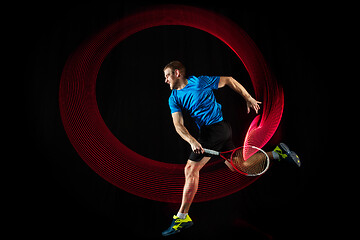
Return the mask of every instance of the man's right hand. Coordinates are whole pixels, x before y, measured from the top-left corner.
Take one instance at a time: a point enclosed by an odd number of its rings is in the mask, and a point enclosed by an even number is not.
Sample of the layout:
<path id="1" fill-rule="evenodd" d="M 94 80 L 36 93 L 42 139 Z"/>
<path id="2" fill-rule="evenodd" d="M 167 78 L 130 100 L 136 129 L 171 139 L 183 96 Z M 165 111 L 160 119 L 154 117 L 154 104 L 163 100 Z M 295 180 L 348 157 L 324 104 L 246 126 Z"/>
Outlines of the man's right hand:
<path id="1" fill-rule="evenodd" d="M 204 149 L 203 149 L 201 144 L 195 139 L 191 139 L 189 143 L 190 143 L 192 151 L 197 154 L 202 154 L 204 153 Z"/>

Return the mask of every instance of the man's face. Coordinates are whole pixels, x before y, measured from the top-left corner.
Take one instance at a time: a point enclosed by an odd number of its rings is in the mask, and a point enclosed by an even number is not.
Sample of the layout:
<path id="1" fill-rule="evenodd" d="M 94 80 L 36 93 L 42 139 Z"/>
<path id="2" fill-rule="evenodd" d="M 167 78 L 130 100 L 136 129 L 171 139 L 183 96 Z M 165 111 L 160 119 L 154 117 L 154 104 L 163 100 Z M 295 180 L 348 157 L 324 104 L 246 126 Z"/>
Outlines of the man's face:
<path id="1" fill-rule="evenodd" d="M 178 81 L 178 77 L 176 75 L 176 71 L 179 71 L 177 70 L 173 71 L 169 68 L 168 68 L 164 70 L 165 82 L 165 83 L 169 84 L 171 90 L 177 85 Z"/>

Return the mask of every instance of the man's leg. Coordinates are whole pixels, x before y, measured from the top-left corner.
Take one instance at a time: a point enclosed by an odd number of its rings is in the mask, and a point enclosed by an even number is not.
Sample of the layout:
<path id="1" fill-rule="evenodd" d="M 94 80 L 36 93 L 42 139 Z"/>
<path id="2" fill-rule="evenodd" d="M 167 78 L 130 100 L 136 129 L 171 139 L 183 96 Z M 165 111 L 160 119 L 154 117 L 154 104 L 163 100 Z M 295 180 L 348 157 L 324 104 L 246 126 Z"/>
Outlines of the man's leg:
<path id="1" fill-rule="evenodd" d="M 270 160 L 276 160 L 278 161 L 285 160 L 295 164 L 299 167 L 300 167 L 301 163 L 299 158 L 296 154 L 295 152 L 289 150 L 289 148 L 284 143 L 280 143 L 275 149 L 274 151 L 270 152 L 266 152 Z M 256 153 L 244 162 L 244 167 L 248 167 L 255 164 L 255 166 L 258 162 L 263 160 L 263 154 L 258 154 Z"/>
<path id="2" fill-rule="evenodd" d="M 191 161 L 193 160 L 188 160 L 184 170 L 185 174 L 185 183 L 183 191 L 182 203 L 180 208 L 178 212 L 184 214 L 188 213 L 191 204 L 193 200 L 198 189 L 199 179 L 199 172 L 204 165 L 210 160 L 210 157 L 203 157 L 199 162 Z"/>
<path id="3" fill-rule="evenodd" d="M 197 191 L 199 182 L 199 172 L 204 165 L 209 161 L 210 157 L 203 157 L 199 162 L 188 160 L 184 170 L 185 172 L 185 186 L 184 184 L 182 203 L 180 208 L 178 214 L 173 216 L 173 221 L 168 229 L 162 232 L 162 236 L 168 236 L 179 232 L 183 229 L 190 227 L 194 224 L 188 214 L 189 209 Z"/>
<path id="4" fill-rule="evenodd" d="M 266 152 L 270 160 L 275 160 L 280 161 L 284 160 L 292 163 L 297 165 L 298 167 L 302 166 L 299 158 L 297 154 L 289 149 L 286 144 L 282 143 L 281 143 L 274 149 L 275 150 L 270 152 Z M 257 162 L 262 160 L 262 154 L 259 155 L 255 154 L 252 156 L 245 162 L 240 161 L 239 164 L 240 168 L 243 167 L 248 167 L 252 165 L 257 164 Z M 235 170 L 229 161 L 225 161 L 225 163 L 229 168 L 231 171 L 235 171 Z M 234 161 L 237 162 L 235 157 Z"/>
<path id="5" fill-rule="evenodd" d="M 231 164 L 229 160 L 225 160 L 224 162 L 227 167 L 233 172 L 235 172 L 236 171 L 234 167 Z M 253 159 L 252 158 L 248 159 L 249 161 L 243 163 L 244 167 L 248 167 L 248 166 L 253 164 L 256 163 L 250 160 L 256 160 L 255 158 Z M 272 152 L 267 152 L 266 154 L 268 155 L 270 160 L 273 160 L 274 158 Z M 236 161 L 236 156 L 235 158 L 235 163 Z"/>

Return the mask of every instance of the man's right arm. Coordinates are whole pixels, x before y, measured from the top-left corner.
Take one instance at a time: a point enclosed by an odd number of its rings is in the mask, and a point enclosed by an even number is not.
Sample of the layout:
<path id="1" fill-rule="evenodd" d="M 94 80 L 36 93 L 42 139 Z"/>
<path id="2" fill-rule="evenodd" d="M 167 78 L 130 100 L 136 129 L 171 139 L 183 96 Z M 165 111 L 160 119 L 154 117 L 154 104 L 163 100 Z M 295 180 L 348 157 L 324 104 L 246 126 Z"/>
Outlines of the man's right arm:
<path id="1" fill-rule="evenodd" d="M 191 145 L 192 151 L 199 154 L 202 153 L 204 153 L 204 151 L 201 145 L 188 131 L 184 124 L 184 121 L 183 116 L 181 112 L 174 112 L 173 114 L 172 112 L 173 123 L 178 134 L 186 141 Z"/>

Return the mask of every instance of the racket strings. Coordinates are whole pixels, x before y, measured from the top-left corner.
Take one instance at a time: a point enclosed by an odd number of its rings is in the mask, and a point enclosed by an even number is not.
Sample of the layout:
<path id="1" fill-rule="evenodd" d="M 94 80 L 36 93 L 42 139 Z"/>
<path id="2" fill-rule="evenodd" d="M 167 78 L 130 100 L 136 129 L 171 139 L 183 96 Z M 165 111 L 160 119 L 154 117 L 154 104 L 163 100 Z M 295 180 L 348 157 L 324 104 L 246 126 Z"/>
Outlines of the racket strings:
<path id="1" fill-rule="evenodd" d="M 240 171 L 250 175 L 255 175 L 260 174 L 266 170 L 268 163 L 267 159 L 267 155 L 261 151 L 259 151 L 255 149 L 248 149 L 242 148 L 235 151 L 232 156 L 232 162 L 235 168 Z"/>

